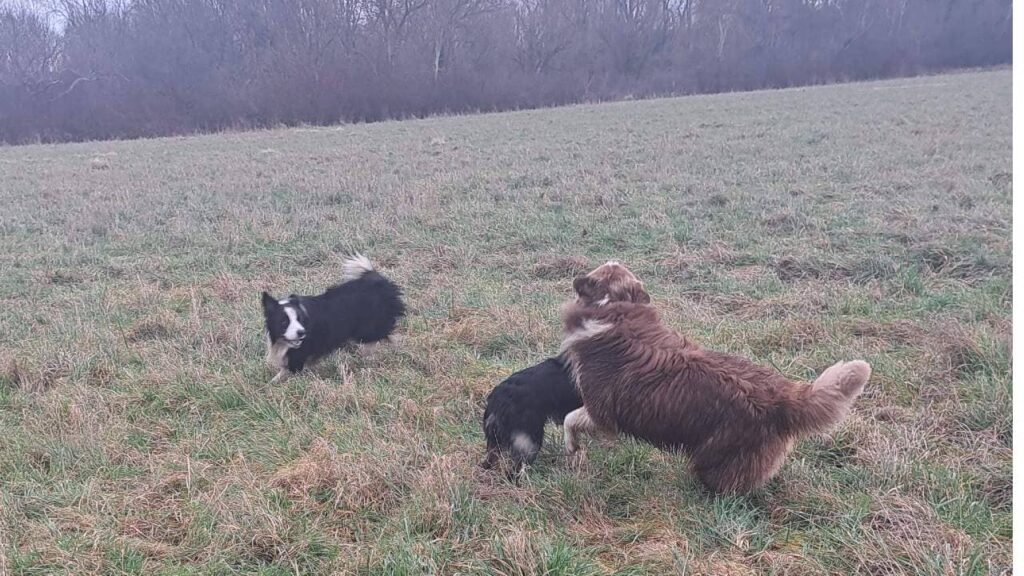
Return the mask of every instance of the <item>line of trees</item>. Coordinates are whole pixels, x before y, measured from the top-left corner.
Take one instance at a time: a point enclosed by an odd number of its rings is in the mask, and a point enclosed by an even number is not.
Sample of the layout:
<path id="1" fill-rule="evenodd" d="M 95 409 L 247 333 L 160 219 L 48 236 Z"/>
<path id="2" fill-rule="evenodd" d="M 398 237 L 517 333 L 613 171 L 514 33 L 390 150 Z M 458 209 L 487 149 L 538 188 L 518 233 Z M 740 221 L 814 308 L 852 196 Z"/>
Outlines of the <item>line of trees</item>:
<path id="1" fill-rule="evenodd" d="M 634 96 L 716 92 L 912 74 L 948 68 L 999 64 L 1011 61 L 1012 0 L 0 0 L 0 141 L 12 143 L 148 136 L 245 126 L 373 120 L 448 112 L 509 109 Z"/>

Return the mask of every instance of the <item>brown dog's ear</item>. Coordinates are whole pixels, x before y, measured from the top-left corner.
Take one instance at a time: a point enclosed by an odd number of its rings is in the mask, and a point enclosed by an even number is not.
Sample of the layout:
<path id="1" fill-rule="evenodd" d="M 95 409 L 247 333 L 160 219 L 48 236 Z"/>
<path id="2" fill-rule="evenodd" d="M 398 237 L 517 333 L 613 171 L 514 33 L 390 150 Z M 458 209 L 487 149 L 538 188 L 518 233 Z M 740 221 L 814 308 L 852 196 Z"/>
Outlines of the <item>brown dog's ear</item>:
<path id="1" fill-rule="evenodd" d="M 595 297 L 596 281 L 588 276 L 578 276 L 573 283 L 573 287 L 576 293 L 581 297 L 591 299 Z"/>
<path id="2" fill-rule="evenodd" d="M 627 289 L 627 293 L 631 302 L 641 304 L 650 304 L 651 300 L 650 297 L 643 288 L 640 282 L 630 283 Z"/>

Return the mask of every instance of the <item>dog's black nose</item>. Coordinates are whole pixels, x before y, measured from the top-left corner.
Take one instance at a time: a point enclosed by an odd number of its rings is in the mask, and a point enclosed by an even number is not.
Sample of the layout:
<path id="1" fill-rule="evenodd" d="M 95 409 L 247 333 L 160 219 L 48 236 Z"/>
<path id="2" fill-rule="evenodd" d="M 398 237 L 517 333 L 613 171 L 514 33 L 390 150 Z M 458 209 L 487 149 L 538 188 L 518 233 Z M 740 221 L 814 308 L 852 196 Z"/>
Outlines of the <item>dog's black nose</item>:
<path id="1" fill-rule="evenodd" d="M 303 329 L 297 329 L 296 332 L 298 338 L 301 339 L 306 335 L 306 331 Z"/>

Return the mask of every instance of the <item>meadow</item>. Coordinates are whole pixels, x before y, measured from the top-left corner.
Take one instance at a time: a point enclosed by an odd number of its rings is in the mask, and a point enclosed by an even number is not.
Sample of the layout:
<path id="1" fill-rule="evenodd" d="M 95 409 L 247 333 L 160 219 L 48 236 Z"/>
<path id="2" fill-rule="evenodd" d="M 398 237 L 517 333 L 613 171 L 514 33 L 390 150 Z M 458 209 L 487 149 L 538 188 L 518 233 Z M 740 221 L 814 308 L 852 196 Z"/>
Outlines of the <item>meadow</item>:
<path id="1" fill-rule="evenodd" d="M 1002 574 L 1011 571 L 1011 70 L 1005 69 L 876 82 L 405 121 L 145 140 L 0 148 L 0 574 L 499 574 L 503 575 L 692 574 Z M 484 397 L 499 380 L 558 351 L 559 307 L 570 295 L 572 277 L 612 257 L 624 261 L 642 278 L 667 323 L 706 345 L 746 356 L 807 380 L 838 359 L 866 358 L 875 372 L 851 416 L 830 435 L 800 442 L 776 479 L 751 495 L 712 497 L 686 471 L 684 459 L 629 440 L 607 447 L 592 441 L 585 467 L 567 466 L 559 429 L 550 425 L 542 455 L 519 486 L 475 467 L 484 453 L 480 419 Z M 313 293 L 338 280 L 342 258 L 362 251 L 404 289 L 409 310 L 396 345 L 367 353 L 343 352 L 276 387 L 263 360 L 259 291 Z"/>

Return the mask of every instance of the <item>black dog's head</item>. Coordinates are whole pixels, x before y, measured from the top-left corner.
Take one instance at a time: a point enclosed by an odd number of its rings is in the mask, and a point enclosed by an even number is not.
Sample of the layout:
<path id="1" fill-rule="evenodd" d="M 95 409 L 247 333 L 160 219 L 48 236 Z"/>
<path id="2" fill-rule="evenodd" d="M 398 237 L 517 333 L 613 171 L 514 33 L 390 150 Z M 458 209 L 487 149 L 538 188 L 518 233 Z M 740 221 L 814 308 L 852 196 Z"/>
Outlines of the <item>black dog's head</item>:
<path id="1" fill-rule="evenodd" d="M 299 297 L 293 295 L 281 300 L 276 299 L 266 292 L 262 292 L 262 303 L 266 329 L 271 343 L 284 342 L 289 348 L 299 348 L 306 335 L 306 327 L 308 323 L 308 317 Z"/>

